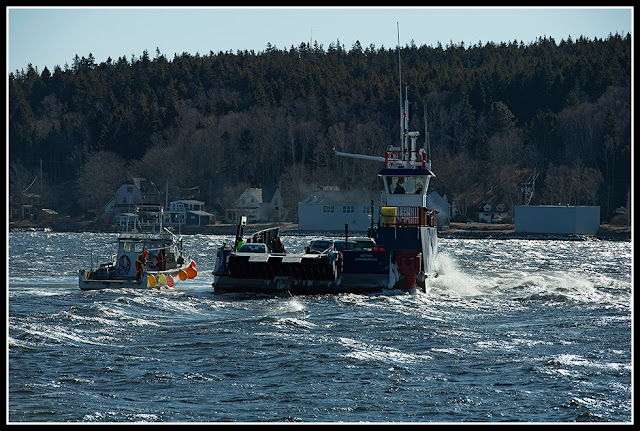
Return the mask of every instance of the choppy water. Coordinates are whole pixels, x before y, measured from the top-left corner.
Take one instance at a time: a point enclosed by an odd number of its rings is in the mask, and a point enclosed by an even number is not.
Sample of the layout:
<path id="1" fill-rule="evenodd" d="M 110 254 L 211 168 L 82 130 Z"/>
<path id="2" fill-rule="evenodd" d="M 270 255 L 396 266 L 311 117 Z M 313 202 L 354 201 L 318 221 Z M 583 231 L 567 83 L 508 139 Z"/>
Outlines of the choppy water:
<path id="1" fill-rule="evenodd" d="M 630 242 L 440 239 L 439 274 L 428 293 L 417 295 L 349 295 L 284 298 L 212 295 L 211 281 L 216 248 L 228 237 L 204 235 L 185 236 L 184 246 L 196 256 L 199 274 L 172 290 L 113 290 L 81 292 L 77 285 L 77 269 L 90 266 L 91 253 L 104 247 L 114 253 L 115 234 L 38 233 L 9 234 L 8 313 L 8 420 L 12 422 L 156 422 L 262 421 L 353 422 L 456 422 L 469 421 L 556 422 L 593 421 L 632 422 L 632 248 Z M 312 237 L 284 237 L 289 249 L 300 250 Z"/>

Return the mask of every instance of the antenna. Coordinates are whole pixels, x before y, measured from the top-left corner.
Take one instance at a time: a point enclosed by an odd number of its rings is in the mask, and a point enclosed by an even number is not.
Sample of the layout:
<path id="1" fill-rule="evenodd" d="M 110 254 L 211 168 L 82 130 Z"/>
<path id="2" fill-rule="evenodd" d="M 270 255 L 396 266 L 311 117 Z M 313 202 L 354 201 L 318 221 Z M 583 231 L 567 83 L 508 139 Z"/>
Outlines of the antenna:
<path id="1" fill-rule="evenodd" d="M 399 24 L 397 21 L 397 35 L 398 41 L 397 46 L 398 54 L 399 76 L 399 91 L 400 113 L 400 128 L 401 146 L 405 145 L 404 144 L 404 121 L 403 117 L 402 98 L 402 91 L 401 68 L 400 47 Z"/>
<path id="2" fill-rule="evenodd" d="M 429 135 L 427 121 L 427 103 L 425 100 L 424 105 L 424 110 L 425 132 L 425 146 L 427 161 L 428 162 L 430 168 L 431 159 L 430 150 Z"/>

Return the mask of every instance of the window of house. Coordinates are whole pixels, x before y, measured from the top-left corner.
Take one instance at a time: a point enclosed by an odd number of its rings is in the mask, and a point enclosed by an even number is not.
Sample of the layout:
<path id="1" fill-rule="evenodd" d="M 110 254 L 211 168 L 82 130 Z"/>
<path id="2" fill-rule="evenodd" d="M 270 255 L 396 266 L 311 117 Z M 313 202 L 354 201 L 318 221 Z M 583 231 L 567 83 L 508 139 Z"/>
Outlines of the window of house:
<path id="1" fill-rule="evenodd" d="M 352 205 L 344 205 L 342 208 L 342 212 L 345 213 L 354 213 L 354 206 Z"/>
<path id="2" fill-rule="evenodd" d="M 334 213 L 335 211 L 335 209 L 333 205 L 323 205 L 323 209 L 322 212 L 325 213 Z"/>

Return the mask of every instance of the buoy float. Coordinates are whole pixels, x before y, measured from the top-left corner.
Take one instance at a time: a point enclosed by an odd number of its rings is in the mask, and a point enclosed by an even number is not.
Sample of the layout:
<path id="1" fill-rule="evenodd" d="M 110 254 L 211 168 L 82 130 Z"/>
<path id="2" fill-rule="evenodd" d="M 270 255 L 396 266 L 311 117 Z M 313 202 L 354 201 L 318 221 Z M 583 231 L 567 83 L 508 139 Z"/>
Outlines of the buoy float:
<path id="1" fill-rule="evenodd" d="M 197 271 L 191 265 L 188 269 L 187 267 L 186 273 L 188 278 L 191 279 L 195 278 L 197 274 Z"/>
<path id="2" fill-rule="evenodd" d="M 171 275 L 167 274 L 166 276 L 166 280 L 168 287 L 173 287 L 175 283 L 174 282 L 173 277 Z"/>
<path id="3" fill-rule="evenodd" d="M 156 279 L 155 278 L 152 274 L 149 274 L 147 278 L 148 285 L 152 287 L 155 287 L 157 283 Z"/>
<path id="4" fill-rule="evenodd" d="M 163 285 L 166 284 L 166 276 L 165 278 L 164 274 L 159 274 L 157 277 L 158 282 Z"/>
<path id="5" fill-rule="evenodd" d="M 184 270 L 180 270 L 178 274 L 179 279 L 185 281 L 188 277 L 187 274 Z"/>

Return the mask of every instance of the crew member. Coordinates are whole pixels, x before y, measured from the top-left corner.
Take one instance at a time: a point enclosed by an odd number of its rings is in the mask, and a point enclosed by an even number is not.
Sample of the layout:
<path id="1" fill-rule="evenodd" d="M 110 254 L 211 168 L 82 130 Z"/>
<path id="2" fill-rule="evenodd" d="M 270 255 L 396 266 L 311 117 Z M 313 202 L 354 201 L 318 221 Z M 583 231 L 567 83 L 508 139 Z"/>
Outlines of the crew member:
<path id="1" fill-rule="evenodd" d="M 156 258 L 157 264 L 157 269 L 161 271 L 165 270 L 165 261 L 164 250 L 160 250 Z"/>
<path id="2" fill-rule="evenodd" d="M 404 182 L 404 178 L 400 177 L 398 180 L 396 187 L 393 192 L 393 194 L 405 194 L 405 190 L 403 186 L 402 185 Z"/>
<path id="3" fill-rule="evenodd" d="M 147 264 L 147 260 L 148 250 L 145 250 L 144 252 L 139 255 L 135 263 L 137 272 L 135 279 L 137 281 L 139 281 L 142 275 L 143 269 L 143 265 Z"/>

